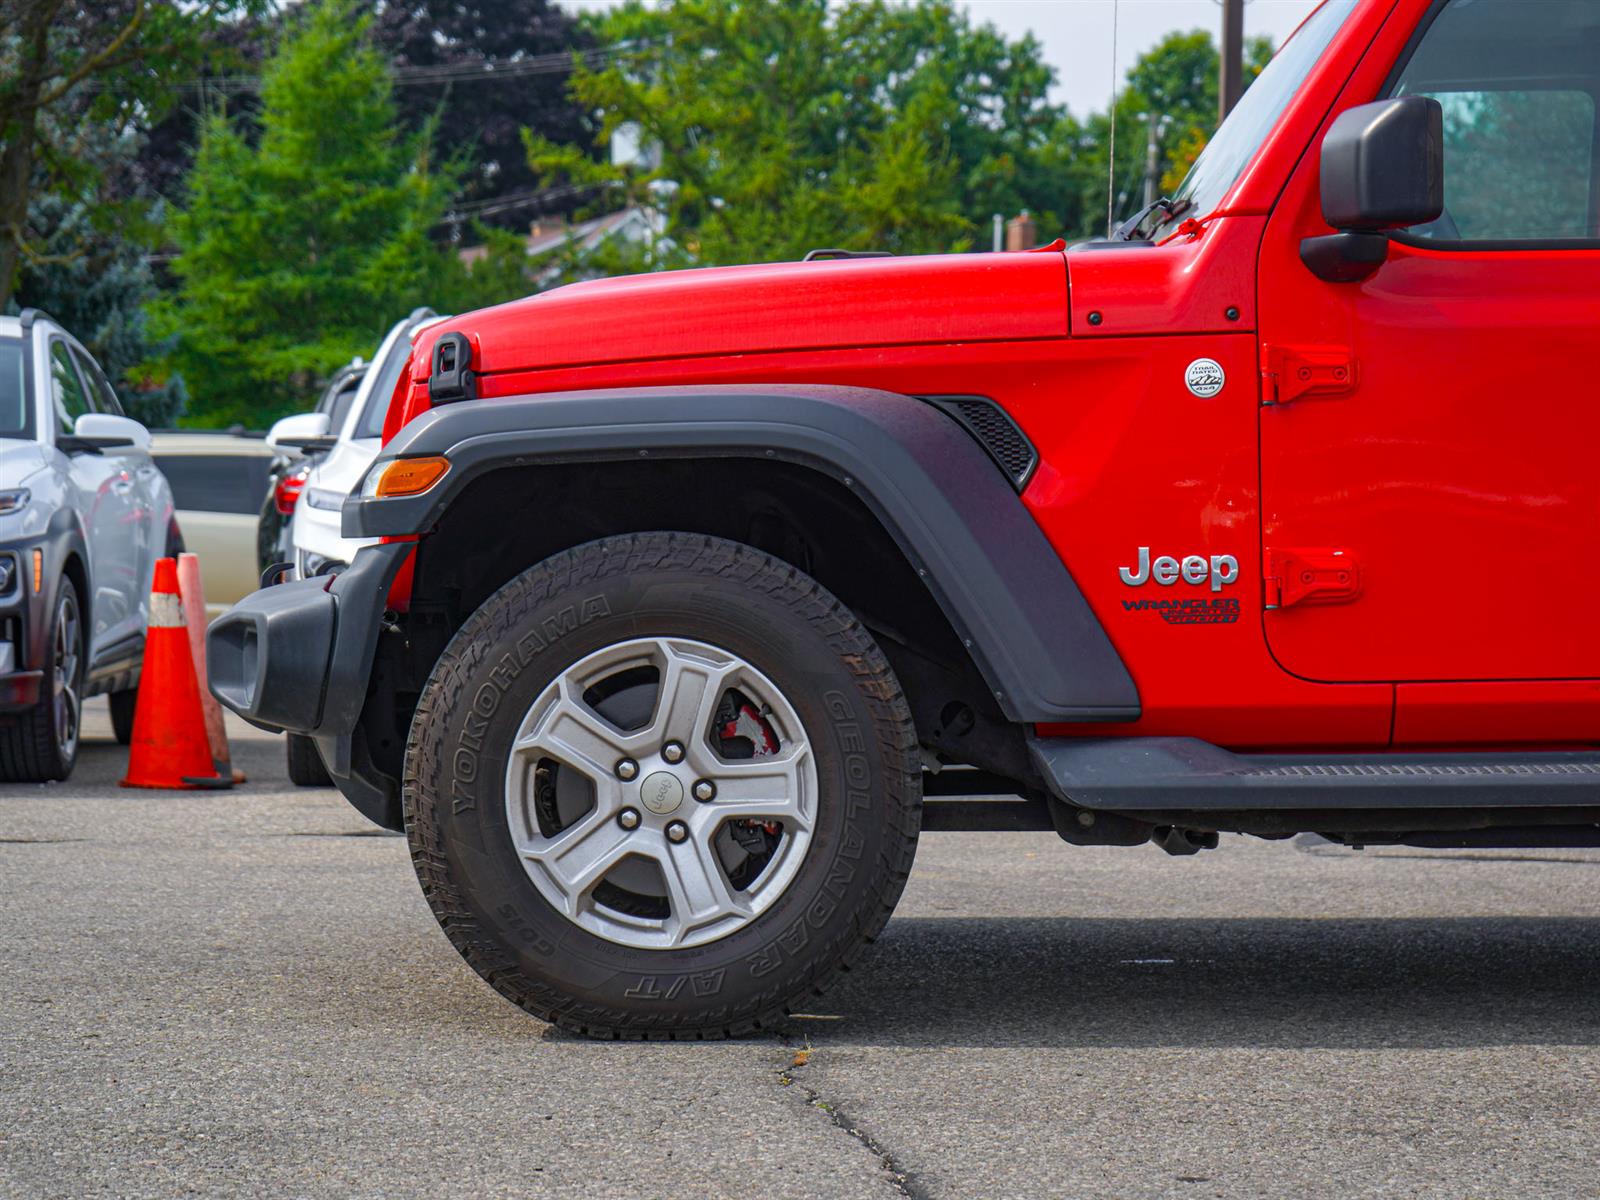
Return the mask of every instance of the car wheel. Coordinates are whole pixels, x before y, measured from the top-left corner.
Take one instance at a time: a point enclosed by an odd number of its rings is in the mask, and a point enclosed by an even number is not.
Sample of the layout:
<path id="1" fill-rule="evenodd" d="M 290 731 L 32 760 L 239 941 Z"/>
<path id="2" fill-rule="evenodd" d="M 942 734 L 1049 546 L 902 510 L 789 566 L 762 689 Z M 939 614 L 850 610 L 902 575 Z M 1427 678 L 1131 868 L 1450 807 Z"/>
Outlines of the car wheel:
<path id="1" fill-rule="evenodd" d="M 30 709 L 0 722 L 0 778 L 10 782 L 64 780 L 70 776 L 78 752 L 85 667 L 85 638 L 78 593 L 71 579 L 64 576 L 58 583 L 48 639 L 49 652 L 38 702 Z"/>
<path id="2" fill-rule="evenodd" d="M 286 736 L 286 760 L 288 777 L 294 785 L 306 787 L 332 787 L 332 780 L 319 754 L 314 738 L 289 732 Z"/>
<path id="3" fill-rule="evenodd" d="M 920 821 L 920 775 L 910 711 L 890 666 L 864 626 L 822 586 L 788 564 L 747 546 L 694 534 L 653 533 L 604 539 L 556 556 L 513 579 L 470 617 L 435 666 L 417 707 L 405 759 L 403 794 L 408 839 L 425 896 L 456 949 L 496 990 L 531 1013 L 576 1032 L 601 1037 L 724 1037 L 768 1028 L 830 983 L 887 922 L 911 868 Z"/>
<path id="4" fill-rule="evenodd" d="M 111 693 L 108 698 L 111 719 L 115 740 L 122 745 L 127 745 L 131 742 L 136 711 L 138 691 L 134 689 Z"/>

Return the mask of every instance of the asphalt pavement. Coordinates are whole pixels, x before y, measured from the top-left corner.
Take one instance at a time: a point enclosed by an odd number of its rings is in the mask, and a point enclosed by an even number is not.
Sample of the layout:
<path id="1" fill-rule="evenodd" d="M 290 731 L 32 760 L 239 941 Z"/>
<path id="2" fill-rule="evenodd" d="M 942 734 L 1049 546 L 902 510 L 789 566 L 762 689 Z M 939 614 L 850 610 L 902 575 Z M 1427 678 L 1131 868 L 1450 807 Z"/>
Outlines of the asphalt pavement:
<path id="1" fill-rule="evenodd" d="M 110 741 L 104 708 L 92 708 L 80 770 L 65 786 L 0 786 L 0 1195 L 33 1197 L 226 1195 L 688 1197 L 1600 1197 L 1600 851 L 1349 851 L 1307 839 L 1272 844 L 1228 837 L 1219 851 L 1173 860 L 1154 848 L 1079 850 L 1045 835 L 927 834 L 900 912 L 860 967 L 782 1037 L 699 1045 L 594 1043 L 557 1032 L 506 1004 L 461 963 L 424 907 L 400 838 L 380 835 L 332 792 L 289 786 L 278 740 L 233 723 L 235 755 L 251 782 L 229 793 L 145 793 L 116 788 L 125 754 Z"/>

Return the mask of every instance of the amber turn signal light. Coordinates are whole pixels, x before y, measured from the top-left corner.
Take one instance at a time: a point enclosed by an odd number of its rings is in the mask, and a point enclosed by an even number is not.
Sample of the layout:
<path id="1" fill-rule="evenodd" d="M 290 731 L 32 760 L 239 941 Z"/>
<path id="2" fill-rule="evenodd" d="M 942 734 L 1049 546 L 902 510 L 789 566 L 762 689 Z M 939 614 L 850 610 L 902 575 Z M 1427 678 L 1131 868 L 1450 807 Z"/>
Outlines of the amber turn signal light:
<path id="1" fill-rule="evenodd" d="M 450 465 L 448 458 L 440 456 L 429 456 L 416 458 L 398 459 L 387 465 L 378 481 L 375 493 L 380 498 L 411 496 L 425 492 L 448 472 Z"/>

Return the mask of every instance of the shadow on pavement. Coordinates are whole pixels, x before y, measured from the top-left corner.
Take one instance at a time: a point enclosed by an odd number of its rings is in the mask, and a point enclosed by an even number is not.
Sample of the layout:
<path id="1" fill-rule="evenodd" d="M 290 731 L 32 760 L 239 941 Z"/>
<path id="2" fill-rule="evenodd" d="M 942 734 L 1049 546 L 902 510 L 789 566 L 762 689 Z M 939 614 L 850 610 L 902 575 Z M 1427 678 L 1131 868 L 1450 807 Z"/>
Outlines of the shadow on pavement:
<path id="1" fill-rule="evenodd" d="M 1207 1048 L 1437 1048 L 1540 1044 L 1600 1045 L 1600 919 L 1503 917 L 1406 920 L 1186 919 L 904 919 L 892 921 L 878 945 L 845 980 L 816 1002 L 816 1019 L 797 1019 L 796 1029 L 835 1045 L 876 1045 Z"/>
<path id="2" fill-rule="evenodd" d="M 291 793 L 299 791 L 287 778 L 282 737 L 264 737 L 247 739 L 232 739 L 230 746 L 234 766 L 244 771 L 248 779 L 247 790 L 258 794 Z M 98 786 L 114 786 L 127 771 L 129 750 L 107 737 L 85 738 L 80 746 L 79 757 L 70 782 L 71 787 L 82 789 Z"/>

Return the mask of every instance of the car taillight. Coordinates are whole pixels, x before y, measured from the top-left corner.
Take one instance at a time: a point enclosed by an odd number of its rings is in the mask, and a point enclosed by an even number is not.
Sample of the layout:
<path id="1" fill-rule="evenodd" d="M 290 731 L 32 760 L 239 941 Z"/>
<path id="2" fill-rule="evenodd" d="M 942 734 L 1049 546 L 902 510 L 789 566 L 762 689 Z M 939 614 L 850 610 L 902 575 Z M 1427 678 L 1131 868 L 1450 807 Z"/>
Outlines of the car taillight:
<path id="1" fill-rule="evenodd" d="M 292 514 L 303 490 L 309 473 L 309 467 L 303 467 L 281 478 L 275 489 L 274 498 L 276 508 L 280 515 L 288 516 Z"/>

